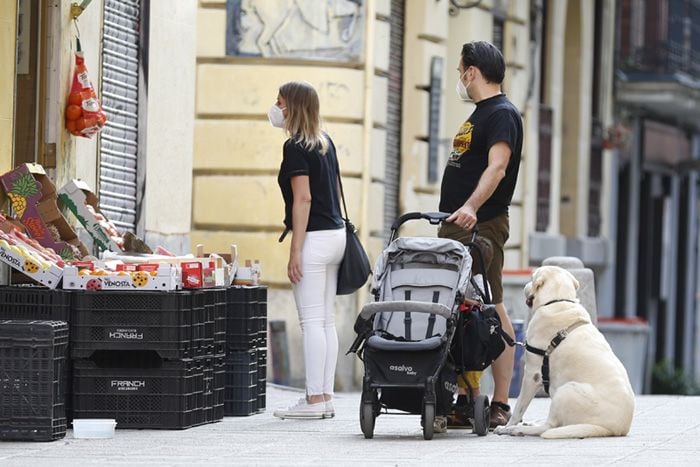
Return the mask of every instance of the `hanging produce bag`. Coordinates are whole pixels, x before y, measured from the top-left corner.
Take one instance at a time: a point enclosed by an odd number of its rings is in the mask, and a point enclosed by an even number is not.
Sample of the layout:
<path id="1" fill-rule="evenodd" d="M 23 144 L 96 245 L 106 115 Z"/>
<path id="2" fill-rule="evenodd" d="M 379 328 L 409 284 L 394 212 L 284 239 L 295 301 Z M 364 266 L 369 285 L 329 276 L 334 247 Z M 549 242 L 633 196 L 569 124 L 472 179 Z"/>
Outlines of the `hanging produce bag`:
<path id="1" fill-rule="evenodd" d="M 72 135 L 90 138 L 99 132 L 105 124 L 106 120 L 106 115 L 103 110 L 88 75 L 87 69 L 84 62 L 84 56 L 78 44 L 78 50 L 75 54 L 75 67 L 71 89 L 65 111 L 65 120 L 66 128 Z"/>

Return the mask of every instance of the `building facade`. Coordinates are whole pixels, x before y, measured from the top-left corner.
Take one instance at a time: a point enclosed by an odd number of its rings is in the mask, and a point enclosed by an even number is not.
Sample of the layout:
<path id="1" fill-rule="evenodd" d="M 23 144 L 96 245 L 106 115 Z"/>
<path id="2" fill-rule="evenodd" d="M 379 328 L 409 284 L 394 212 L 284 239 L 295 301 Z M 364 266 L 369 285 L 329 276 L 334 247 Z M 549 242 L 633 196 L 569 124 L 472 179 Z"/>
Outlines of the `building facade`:
<path id="1" fill-rule="evenodd" d="M 600 315 L 613 316 L 615 214 L 611 181 L 616 177 L 615 148 L 604 146 L 604 131 L 613 126 L 613 74 L 615 2 L 611 0 L 526 1 L 332 0 L 316 3 L 294 0 L 211 0 L 198 2 L 197 89 L 193 184 L 193 243 L 202 243 L 212 250 L 226 250 L 231 242 L 237 244 L 242 258 L 262 260 L 265 283 L 270 284 L 270 318 L 286 321 L 290 349 L 299 349 L 301 342 L 292 295 L 285 275 L 288 245 L 276 243 L 282 228 L 283 207 L 276 180 L 284 134 L 268 125 L 265 112 L 275 101 L 279 85 L 289 80 L 306 79 L 320 91 L 322 116 L 338 148 L 351 217 L 374 259 L 387 241 L 390 223 L 402 212 L 437 210 L 441 177 L 453 135 L 474 107 L 459 100 L 454 91 L 461 45 L 472 40 L 489 40 L 502 49 L 508 67 L 503 90 L 522 112 L 526 134 L 520 175 L 510 212 L 511 231 L 506 254 L 506 269 L 517 270 L 540 264 L 546 256 L 576 255 L 597 272 Z M 360 305 L 368 299 L 363 290 L 351 298 L 339 297 L 338 321 L 342 348 L 352 341 L 351 325 Z M 358 375 L 357 363 L 341 358 L 338 382 L 341 389 L 355 383 Z M 435 235 L 434 227 L 418 223 L 405 225 L 402 235 Z M 292 360 L 292 379 L 299 380 L 303 374 L 298 352 Z M 506 300 L 520 301 L 519 294 Z"/>
<path id="2" fill-rule="evenodd" d="M 283 205 L 276 179 L 285 136 L 267 122 L 266 114 L 283 82 L 300 79 L 311 82 L 320 93 L 322 119 L 338 150 L 350 216 L 374 261 L 387 242 L 390 224 L 405 211 L 437 211 L 441 176 L 455 132 L 475 107 L 458 99 L 454 90 L 461 45 L 472 40 L 490 40 L 502 50 L 507 66 L 503 90 L 520 110 L 526 131 L 520 173 L 510 212 L 511 232 L 506 247 L 506 277 L 514 277 L 550 256 L 577 256 L 595 273 L 598 316 L 614 320 L 642 317 L 653 330 L 647 367 L 664 358 L 698 378 L 700 357 L 698 318 L 698 104 L 698 3 L 694 0 L 183 0 L 92 0 L 74 24 L 69 2 L 10 0 L 0 14 L 0 171 L 27 161 L 43 163 L 58 186 L 72 178 L 82 178 L 95 188 L 104 210 L 119 226 L 178 253 L 188 253 L 201 243 L 208 252 L 225 252 L 235 243 L 241 260 L 258 259 L 262 264 L 262 281 L 269 286 L 268 311 L 270 320 L 285 322 L 291 382 L 302 382 L 303 370 L 300 332 L 286 270 L 289 244 L 276 241 L 282 230 Z M 72 137 L 64 128 L 63 117 L 78 33 L 90 74 L 110 120 L 107 127 L 94 139 Z M 341 350 L 351 345 L 355 315 L 369 298 L 363 289 L 352 296 L 338 297 L 337 321 Z M 362 369 L 356 358 L 339 358 L 338 390 L 353 388 Z M 435 236 L 435 227 L 417 222 L 404 226 L 400 234 Z M 519 284 L 507 290 L 505 301 L 510 310 L 523 309 Z"/>

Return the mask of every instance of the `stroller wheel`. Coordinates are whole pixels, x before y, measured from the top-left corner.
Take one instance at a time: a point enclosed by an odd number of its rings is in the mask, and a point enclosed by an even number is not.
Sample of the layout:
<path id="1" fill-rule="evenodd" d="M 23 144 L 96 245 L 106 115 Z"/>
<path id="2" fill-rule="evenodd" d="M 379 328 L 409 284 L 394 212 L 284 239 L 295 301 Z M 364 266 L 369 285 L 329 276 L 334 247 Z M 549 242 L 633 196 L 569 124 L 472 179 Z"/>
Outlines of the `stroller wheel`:
<path id="1" fill-rule="evenodd" d="M 490 413 L 489 400 L 486 395 L 480 395 L 475 398 L 473 411 L 474 415 L 474 421 L 473 432 L 480 436 L 485 436 L 488 432 L 490 421 Z"/>
<path id="2" fill-rule="evenodd" d="M 433 437 L 434 431 L 435 405 L 426 403 L 423 408 L 423 436 L 425 440 L 431 440 Z"/>
<path id="3" fill-rule="evenodd" d="M 372 439 L 375 422 L 374 404 L 370 402 L 362 402 L 360 405 L 360 423 L 362 431 L 366 439 Z"/>

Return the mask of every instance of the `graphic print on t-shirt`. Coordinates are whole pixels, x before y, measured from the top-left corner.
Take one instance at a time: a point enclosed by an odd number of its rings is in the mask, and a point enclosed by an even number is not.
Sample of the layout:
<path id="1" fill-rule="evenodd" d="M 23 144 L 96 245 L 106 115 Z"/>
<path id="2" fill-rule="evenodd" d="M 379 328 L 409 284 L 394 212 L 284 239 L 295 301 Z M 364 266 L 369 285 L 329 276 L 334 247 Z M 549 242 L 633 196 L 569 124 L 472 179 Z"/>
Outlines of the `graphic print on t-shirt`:
<path id="1" fill-rule="evenodd" d="M 472 135 L 474 127 L 470 121 L 466 121 L 460 128 L 453 140 L 453 149 L 448 160 L 448 164 L 457 168 L 461 167 L 460 159 L 470 148 L 472 139 Z"/>

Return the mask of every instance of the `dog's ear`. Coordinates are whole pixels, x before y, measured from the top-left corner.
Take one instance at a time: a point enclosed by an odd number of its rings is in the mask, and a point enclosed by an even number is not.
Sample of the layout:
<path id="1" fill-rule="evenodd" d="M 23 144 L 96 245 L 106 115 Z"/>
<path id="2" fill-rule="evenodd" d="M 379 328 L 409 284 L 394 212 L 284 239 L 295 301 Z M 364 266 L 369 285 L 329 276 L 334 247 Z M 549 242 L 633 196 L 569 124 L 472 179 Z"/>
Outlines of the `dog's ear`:
<path id="1" fill-rule="evenodd" d="M 570 271 L 566 271 L 571 279 L 574 286 L 575 290 L 578 290 L 580 286 L 580 284 L 578 280 L 576 278 Z"/>
<path id="2" fill-rule="evenodd" d="M 534 276 L 532 283 L 532 291 L 536 291 L 540 289 L 544 284 L 545 280 L 544 275 L 545 275 L 541 270 L 539 273 Z"/>

